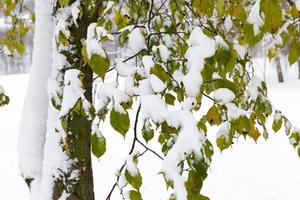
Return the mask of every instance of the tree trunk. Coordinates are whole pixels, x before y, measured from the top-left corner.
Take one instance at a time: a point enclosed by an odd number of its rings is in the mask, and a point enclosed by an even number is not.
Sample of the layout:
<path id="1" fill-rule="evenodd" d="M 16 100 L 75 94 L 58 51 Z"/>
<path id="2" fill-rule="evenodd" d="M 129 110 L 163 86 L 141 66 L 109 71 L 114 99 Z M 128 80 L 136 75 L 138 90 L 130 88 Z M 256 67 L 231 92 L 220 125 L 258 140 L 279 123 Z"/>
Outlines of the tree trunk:
<path id="1" fill-rule="evenodd" d="M 278 80 L 280 82 L 284 82 L 283 74 L 282 70 L 279 55 L 277 58 L 276 56 L 275 63 L 276 61 L 276 65 Z"/>
<path id="2" fill-rule="evenodd" d="M 52 78 L 55 86 L 51 90 L 51 100 L 47 138 L 46 140 L 44 166 L 43 173 L 43 185 L 41 193 L 41 198 L 46 200 L 50 199 L 57 200 L 64 196 L 69 200 L 94 200 L 93 183 L 93 176 L 91 160 L 91 141 L 90 143 L 92 118 L 93 113 L 91 113 L 92 95 L 93 71 L 84 60 L 81 51 L 83 46 L 82 41 L 86 40 L 88 26 L 98 18 L 98 8 L 103 1 L 98 1 L 93 15 L 84 9 L 91 7 L 84 4 L 88 1 L 80 0 L 81 12 L 81 18 L 76 22 L 64 21 L 64 14 L 68 12 L 69 7 L 63 7 L 58 4 L 56 5 L 55 22 L 56 26 L 54 30 L 61 28 L 60 22 L 66 24 L 66 28 L 70 34 L 65 40 L 61 40 L 60 32 L 56 32 L 54 43 L 55 44 L 53 59 L 54 60 Z M 83 90 L 82 94 L 78 95 L 77 91 Z M 69 95 L 69 92 L 75 92 L 74 95 Z M 80 81 L 81 87 L 77 88 Z M 74 103 L 70 107 L 70 101 Z M 79 95 L 74 100 L 74 96 Z M 72 6 L 79 1 L 76 1 Z"/>
<path id="3" fill-rule="evenodd" d="M 18 161 L 20 170 L 26 182 L 30 188 L 32 199 L 38 199 L 40 182 L 42 170 L 43 152 L 46 131 L 47 115 L 48 105 L 47 82 L 51 70 L 52 62 L 51 56 L 52 54 L 52 37 L 53 33 L 52 18 L 52 6 L 51 4 L 52 0 L 35 0 L 35 12 L 36 16 L 35 27 L 34 41 L 33 60 L 26 97 L 24 103 L 20 127 L 18 146 L 18 152 L 19 156 Z"/>

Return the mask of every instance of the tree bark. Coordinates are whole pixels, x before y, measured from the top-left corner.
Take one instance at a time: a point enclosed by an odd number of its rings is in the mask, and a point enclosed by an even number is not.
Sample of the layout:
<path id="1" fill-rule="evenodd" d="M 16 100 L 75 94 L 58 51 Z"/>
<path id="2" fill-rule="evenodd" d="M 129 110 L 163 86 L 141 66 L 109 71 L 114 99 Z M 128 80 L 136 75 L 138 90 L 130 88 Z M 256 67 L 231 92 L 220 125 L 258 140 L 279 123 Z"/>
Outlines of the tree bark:
<path id="1" fill-rule="evenodd" d="M 97 5 L 93 14 L 86 10 L 90 5 L 85 5 L 87 1 L 81 0 L 80 2 L 82 9 L 82 17 L 78 19 L 76 24 L 74 23 L 68 27 L 70 34 L 68 41 L 69 50 L 65 50 L 65 48 L 60 49 L 58 44 L 57 48 L 58 54 L 63 55 L 66 59 L 66 63 L 65 68 L 61 70 L 62 79 L 64 79 L 69 70 L 79 70 L 82 87 L 85 91 L 83 97 L 78 100 L 74 107 L 70 110 L 68 114 L 60 117 L 59 121 L 63 124 L 65 133 L 62 133 L 61 146 L 62 150 L 66 155 L 68 160 L 73 160 L 72 164 L 68 170 L 61 173 L 59 177 L 54 180 L 54 185 L 52 193 L 52 200 L 58 200 L 64 193 L 68 194 L 67 200 L 94 200 L 92 163 L 91 162 L 91 141 L 90 143 L 92 118 L 86 114 L 87 109 L 86 104 L 92 105 L 92 94 L 93 72 L 91 68 L 83 61 L 84 59 L 81 52 L 83 46 L 82 41 L 86 39 L 88 26 L 98 18 L 98 8 L 103 1 L 97 1 Z M 56 6 L 57 9 L 65 9 L 58 4 Z M 71 175 L 75 173 L 77 174 L 76 179 Z M 62 96 L 63 99 L 70 98 L 67 96 Z"/>
<path id="2" fill-rule="evenodd" d="M 280 83 L 283 82 L 284 82 L 283 74 L 282 70 L 279 55 L 277 58 L 276 56 L 276 60 L 275 58 L 277 72 L 278 80 Z"/>

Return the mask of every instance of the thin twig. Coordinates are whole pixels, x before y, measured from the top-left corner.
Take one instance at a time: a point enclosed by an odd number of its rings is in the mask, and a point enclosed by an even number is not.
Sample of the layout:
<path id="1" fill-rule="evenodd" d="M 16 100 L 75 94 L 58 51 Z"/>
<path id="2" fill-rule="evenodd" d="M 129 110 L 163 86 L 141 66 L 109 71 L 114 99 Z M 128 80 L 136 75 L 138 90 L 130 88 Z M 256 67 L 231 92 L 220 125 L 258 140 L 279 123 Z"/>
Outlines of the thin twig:
<path id="1" fill-rule="evenodd" d="M 133 153 L 137 139 L 137 128 L 138 120 L 141 108 L 141 106 L 139 106 L 136 114 L 134 128 L 134 136 L 130 151 L 129 151 L 128 155 L 131 155 Z M 120 175 L 119 177 L 118 175 L 117 180 L 112 187 L 107 197 L 106 196 L 106 200 L 110 200 L 112 194 L 118 183 Z M 120 173 L 122 172 L 126 165 L 126 159 L 124 163 L 121 167 L 119 171 Z"/>
<path id="2" fill-rule="evenodd" d="M 151 152 L 155 155 L 162 160 L 164 160 L 158 153 L 148 147 L 144 144 L 137 138 L 136 137 L 136 141 L 146 149 L 146 150 Z"/>

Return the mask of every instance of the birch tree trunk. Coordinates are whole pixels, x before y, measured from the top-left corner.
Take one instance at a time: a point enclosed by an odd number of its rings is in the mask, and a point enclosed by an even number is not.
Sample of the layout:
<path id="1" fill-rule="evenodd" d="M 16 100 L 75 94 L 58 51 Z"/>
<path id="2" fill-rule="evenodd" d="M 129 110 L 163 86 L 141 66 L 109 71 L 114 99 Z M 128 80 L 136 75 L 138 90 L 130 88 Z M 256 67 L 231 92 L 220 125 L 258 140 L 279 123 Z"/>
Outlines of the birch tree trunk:
<path id="1" fill-rule="evenodd" d="M 18 150 L 19 156 L 18 160 L 20 169 L 23 176 L 31 191 L 32 199 L 38 199 L 39 188 L 42 168 L 43 152 L 46 130 L 47 112 L 48 106 L 47 83 L 48 78 L 50 74 L 52 63 L 51 54 L 52 56 L 52 37 L 53 33 L 52 20 L 52 9 L 51 0 L 35 0 L 35 12 L 36 16 L 35 27 L 34 41 L 33 60 L 26 97 L 24 103 L 20 127 L 18 146 Z"/>
<path id="2" fill-rule="evenodd" d="M 92 13 L 87 10 L 92 4 L 88 1 L 79 0 L 70 2 L 69 6 L 60 6 L 59 1 L 55 7 L 55 18 L 54 27 L 55 35 L 53 43 L 53 69 L 51 79 L 49 82 L 49 89 L 51 102 L 49 108 L 47 134 L 45 149 L 42 186 L 40 199 L 51 200 L 65 199 L 72 200 L 94 200 L 93 183 L 93 176 L 91 160 L 91 126 L 94 113 L 91 113 L 92 94 L 93 72 L 91 68 L 85 63 L 81 52 L 83 45 L 82 41 L 86 40 L 88 26 L 93 22 L 97 20 L 99 7 L 102 1 L 97 1 L 96 9 Z M 76 8 L 81 9 L 79 17 L 73 15 Z"/>

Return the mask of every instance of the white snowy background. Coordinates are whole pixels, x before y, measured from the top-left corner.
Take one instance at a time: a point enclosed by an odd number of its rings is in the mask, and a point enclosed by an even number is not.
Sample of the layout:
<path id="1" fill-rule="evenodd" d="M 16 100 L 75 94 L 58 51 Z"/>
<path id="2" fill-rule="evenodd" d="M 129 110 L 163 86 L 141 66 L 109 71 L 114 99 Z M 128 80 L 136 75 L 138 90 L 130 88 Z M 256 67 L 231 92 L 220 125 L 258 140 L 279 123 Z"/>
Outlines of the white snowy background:
<path id="1" fill-rule="evenodd" d="M 216 148 L 211 167 L 209 171 L 209 175 L 203 186 L 203 193 L 214 200 L 300 200 L 300 160 L 288 140 L 283 131 L 273 134 L 270 130 L 270 137 L 268 141 L 260 138 L 257 145 L 251 140 L 246 141 L 241 136 L 237 143 L 233 145 L 233 148 L 226 150 L 221 154 Z M 29 76 L 25 75 L 10 75 L 0 76 L 0 83 L 5 89 L 7 94 L 11 100 L 10 104 L 0 109 L 0 200 L 30 200 L 29 192 L 25 183 L 20 175 L 17 164 L 17 142 L 19 125 L 21 113 Z M 115 181 L 115 171 L 123 164 L 129 150 L 132 134 L 132 130 L 128 132 L 125 141 L 122 136 L 114 131 L 111 127 L 107 126 L 102 132 L 107 139 L 107 151 L 103 157 L 98 160 L 94 159 L 94 170 L 96 199 L 101 200 L 105 199 Z M 298 75 L 296 66 L 289 69 L 284 67 L 285 75 L 285 83 L 277 83 L 275 72 L 270 65 L 267 72 L 268 76 L 269 96 L 274 106 L 283 112 L 291 121 L 293 125 L 300 126 L 300 80 L 296 79 Z M 156 157 L 149 153 L 148 153 L 140 160 L 139 167 L 143 176 L 142 194 L 145 200 L 165 199 L 168 196 L 163 194 L 165 187 L 162 176 L 157 174 L 161 168 L 161 162 Z M 211 127 L 208 136 L 213 139 L 218 129 L 217 127 Z M 260 59 L 256 61 L 258 72 L 261 68 L 263 61 Z M 120 199 L 117 189 L 111 199 L 116 200 Z M 203 106 L 209 106 L 209 102 L 204 102 Z M 155 147 L 155 143 L 150 143 L 150 146 Z"/>

